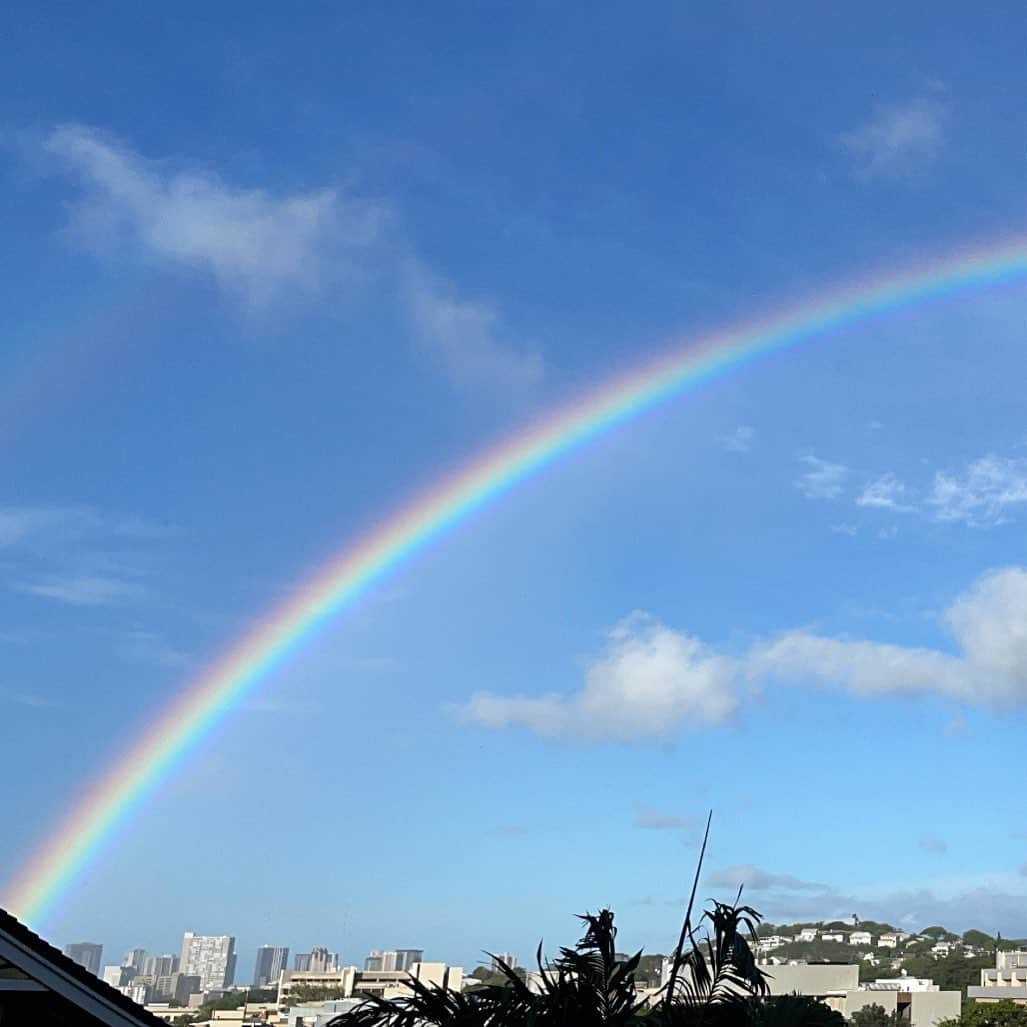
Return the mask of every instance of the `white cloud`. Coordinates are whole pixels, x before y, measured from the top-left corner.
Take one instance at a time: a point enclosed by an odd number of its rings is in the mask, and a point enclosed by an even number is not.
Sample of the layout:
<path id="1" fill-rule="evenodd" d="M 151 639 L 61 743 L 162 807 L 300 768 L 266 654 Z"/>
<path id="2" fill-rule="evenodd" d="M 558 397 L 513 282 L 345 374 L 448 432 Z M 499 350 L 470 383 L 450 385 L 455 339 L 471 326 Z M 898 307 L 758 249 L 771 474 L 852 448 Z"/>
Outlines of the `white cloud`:
<path id="1" fill-rule="evenodd" d="M 751 449 L 756 434 L 754 429 L 747 425 L 739 425 L 730 434 L 719 437 L 718 443 L 725 451 L 739 453 L 748 453 Z"/>
<path id="2" fill-rule="evenodd" d="M 798 629 L 753 645 L 747 654 L 736 657 L 718 653 L 693 636 L 671 630 L 645 614 L 634 614 L 611 631 L 606 653 L 587 667 L 583 688 L 574 693 L 507 697 L 477 692 L 460 711 L 467 720 L 492 728 L 521 725 L 545 737 L 601 741 L 623 741 L 665 737 L 684 728 L 719 726 L 729 720 L 739 708 L 743 684 L 774 682 L 779 685 L 833 688 L 861 697 L 913 694 L 937 695 L 970 704 L 1003 706 L 1027 704 L 1027 568 L 1013 567 L 986 574 L 949 606 L 942 617 L 955 643 L 953 652 L 859 639 L 827 637 Z"/>
<path id="3" fill-rule="evenodd" d="M 812 454 L 805 454 L 798 459 L 809 468 L 796 480 L 795 485 L 806 498 L 821 499 L 835 499 L 840 496 L 849 470 L 843 465 L 821 459 Z"/>
<path id="4" fill-rule="evenodd" d="M 948 849 L 947 842 L 942 838 L 933 834 L 929 834 L 920 837 L 918 841 L 918 846 L 924 851 L 936 854 L 945 854 Z"/>
<path id="5" fill-rule="evenodd" d="M 930 649 L 905 647 L 870 641 L 828 638 L 801 631 L 792 631 L 753 650 L 750 659 L 750 672 L 755 676 L 785 677 L 792 683 L 838 686 L 853 694 L 868 696 L 897 692 L 935 692 L 962 697 L 966 697 L 965 667 L 959 658 Z"/>
<path id="6" fill-rule="evenodd" d="M 829 886 L 816 882 L 804 880 L 789 874 L 774 873 L 750 864 L 744 864 L 711 872 L 704 877 L 704 883 L 709 886 L 736 890 L 741 886 L 750 891 L 764 891 L 777 888 L 788 891 L 825 891 Z"/>
<path id="7" fill-rule="evenodd" d="M 907 178 L 913 176 L 933 161 L 940 151 L 944 140 L 945 107 L 939 90 L 934 90 L 905 102 L 879 106 L 864 123 L 840 136 L 840 142 L 853 160 L 853 171 L 857 178 L 866 181 L 891 178 Z"/>
<path id="8" fill-rule="evenodd" d="M 139 154 L 85 126 L 73 124 L 57 128 L 46 141 L 46 151 L 80 182 L 84 198 L 75 209 L 75 228 L 88 244 L 100 247 L 125 241 L 154 257 L 206 271 L 251 309 L 259 309 L 286 290 L 315 291 L 325 280 L 326 266 L 335 264 L 332 277 L 337 280 L 345 251 L 366 248 L 380 237 L 384 213 L 377 203 L 347 199 L 330 189 L 276 196 L 264 190 L 232 188 L 214 174 L 168 168 L 167 163 L 145 160 Z"/>
<path id="9" fill-rule="evenodd" d="M 988 455 L 971 463 L 962 475 L 948 472 L 938 472 L 935 476 L 932 489 L 927 501 L 939 520 L 964 523 L 968 525 L 982 527 L 998 525 L 1007 520 L 1013 508 L 1027 503 L 1027 461 Z"/>
<path id="10" fill-rule="evenodd" d="M 906 491 L 906 485 L 893 474 L 889 472 L 873 480 L 866 485 L 856 500 L 857 506 L 884 509 L 897 512 L 909 512 L 915 508 L 905 503 Z"/>
<path id="11" fill-rule="evenodd" d="M 414 262 L 409 262 L 404 286 L 405 302 L 411 325 L 419 343 L 440 365 L 450 379 L 459 387 L 475 389 L 484 386 L 493 389 L 497 386 L 516 395 L 531 391 L 543 380 L 545 368 L 541 355 L 535 350 L 515 345 L 507 339 L 497 310 L 490 303 L 459 298 L 449 286 Z"/>
<path id="12" fill-rule="evenodd" d="M 23 583 L 18 586 L 19 590 L 28 594 L 76 606 L 88 607 L 113 605 L 140 598 L 145 590 L 137 583 L 117 578 L 99 575 L 79 575 L 75 576 L 56 576 L 37 581 Z"/>
<path id="13" fill-rule="evenodd" d="M 859 696 L 893 693 L 932 693 L 972 702 L 995 704 L 1021 703 L 1027 700 L 1027 569 L 1012 567 L 985 575 L 950 605 L 943 618 L 960 650 L 954 654 L 932 649 L 900 646 L 870 641 L 828 638 L 801 631 L 790 632 L 769 643 L 755 647 L 750 656 L 749 671 L 756 676 L 770 675 L 820 685 L 833 684 Z"/>
<path id="14" fill-rule="evenodd" d="M 543 736 L 589 740 L 630 741 L 648 737 L 666 736 L 682 728 L 722 724 L 732 716 L 739 705 L 733 687 L 735 668 L 732 660 L 711 652 L 698 639 L 671 630 L 646 615 L 634 613 L 610 631 L 606 652 L 586 669 L 584 688 L 570 695 L 519 696 L 503 697 L 488 693 L 475 693 L 461 711 L 466 719 L 491 728 L 521 725 Z"/>

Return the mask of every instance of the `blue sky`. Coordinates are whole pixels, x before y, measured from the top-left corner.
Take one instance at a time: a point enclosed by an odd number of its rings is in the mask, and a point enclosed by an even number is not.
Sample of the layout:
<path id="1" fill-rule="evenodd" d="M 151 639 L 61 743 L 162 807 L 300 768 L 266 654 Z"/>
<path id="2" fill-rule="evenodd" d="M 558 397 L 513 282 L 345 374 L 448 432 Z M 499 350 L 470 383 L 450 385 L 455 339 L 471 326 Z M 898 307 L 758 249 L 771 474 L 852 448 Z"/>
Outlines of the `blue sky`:
<path id="1" fill-rule="evenodd" d="M 0 80 L 0 180 L 5 196 L 0 553 L 0 761 L 10 818 L 25 828 L 0 854 L 0 879 L 12 875 L 82 790 L 222 647 L 341 545 L 474 452 L 673 342 L 867 275 L 1023 231 L 1025 155 L 1017 8 L 932 13 L 931 23 L 881 4 L 828 13 L 816 4 L 621 8 L 467 5 L 277 11 L 227 6 L 93 12 L 17 7 Z M 631 424 L 526 484 L 405 567 L 302 651 L 209 738 L 101 854 L 46 928 L 57 941 L 94 937 L 114 956 L 131 945 L 174 950 L 184 929 L 238 935 L 246 976 L 257 944 L 328 945 L 356 961 L 371 947 L 423 946 L 430 956 L 471 965 L 483 947 L 528 956 L 538 938 L 570 940 L 573 913 L 609 902 L 622 917 L 624 944 L 667 949 L 694 861 L 696 824 L 715 809 L 706 894 L 727 895 L 737 880 L 769 918 L 847 914 L 1027 934 L 1027 805 L 1017 797 L 1027 675 L 1023 285 L 1014 282 L 856 326 L 747 367 Z"/>

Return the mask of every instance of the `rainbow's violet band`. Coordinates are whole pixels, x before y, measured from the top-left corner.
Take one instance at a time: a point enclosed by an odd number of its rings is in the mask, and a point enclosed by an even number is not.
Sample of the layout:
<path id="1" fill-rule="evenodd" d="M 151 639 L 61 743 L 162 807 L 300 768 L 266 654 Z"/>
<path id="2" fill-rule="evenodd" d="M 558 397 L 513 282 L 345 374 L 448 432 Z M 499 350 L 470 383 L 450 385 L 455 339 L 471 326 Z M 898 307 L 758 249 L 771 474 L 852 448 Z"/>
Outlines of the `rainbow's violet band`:
<path id="1" fill-rule="evenodd" d="M 287 601 L 271 611 L 184 689 L 179 697 L 73 807 L 7 890 L 4 905 L 30 923 L 39 923 L 115 831 L 197 745 L 208 732 L 321 625 L 359 600 L 362 594 L 410 556 L 527 477 L 580 446 L 666 400 L 753 359 L 861 319 L 958 291 L 1011 279 L 1027 272 L 1027 240 L 975 248 L 947 259 L 838 290 L 784 312 L 697 340 L 602 386 L 487 451 L 397 511 L 368 534 L 345 547 Z"/>

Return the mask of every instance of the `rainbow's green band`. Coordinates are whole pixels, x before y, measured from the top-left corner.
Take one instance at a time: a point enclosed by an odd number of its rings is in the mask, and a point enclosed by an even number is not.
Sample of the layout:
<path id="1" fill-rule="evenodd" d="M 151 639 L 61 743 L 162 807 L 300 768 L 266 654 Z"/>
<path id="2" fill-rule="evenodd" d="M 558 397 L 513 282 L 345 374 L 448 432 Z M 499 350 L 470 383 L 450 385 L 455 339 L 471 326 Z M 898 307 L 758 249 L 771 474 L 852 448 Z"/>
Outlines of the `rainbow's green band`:
<path id="1" fill-rule="evenodd" d="M 417 551 L 525 478 L 578 447 L 664 401 L 756 358 L 865 318 L 966 289 L 1010 280 L 1027 272 L 1027 242 L 1019 240 L 975 248 L 948 259 L 841 289 L 782 313 L 694 341 L 587 394 L 481 455 L 391 515 L 379 527 L 348 545 L 288 600 L 267 614 L 186 687 L 164 714 L 68 813 L 6 891 L 4 905 L 30 923 L 38 923 L 96 855 L 112 832 L 151 794 L 212 727 L 327 620 L 349 607 L 369 588 Z"/>

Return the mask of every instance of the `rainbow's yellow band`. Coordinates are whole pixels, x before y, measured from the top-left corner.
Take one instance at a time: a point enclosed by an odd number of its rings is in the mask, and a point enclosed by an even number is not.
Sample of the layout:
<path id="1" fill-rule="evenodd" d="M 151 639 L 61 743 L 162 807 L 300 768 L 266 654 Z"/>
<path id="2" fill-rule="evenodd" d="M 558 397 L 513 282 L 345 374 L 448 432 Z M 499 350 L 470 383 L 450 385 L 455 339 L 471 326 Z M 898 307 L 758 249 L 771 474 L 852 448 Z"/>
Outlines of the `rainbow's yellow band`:
<path id="1" fill-rule="evenodd" d="M 854 322 L 959 291 L 1013 279 L 1027 272 L 1027 240 L 982 245 L 948 258 L 842 288 L 779 313 L 695 340 L 584 395 L 474 459 L 405 505 L 363 537 L 349 543 L 286 602 L 271 610 L 185 687 L 175 701 L 64 817 L 6 890 L 3 905 L 31 924 L 38 924 L 100 850 L 115 828 L 141 804 L 214 726 L 321 625 L 356 602 L 364 592 L 423 547 L 546 465 L 658 404 L 752 360 Z"/>

